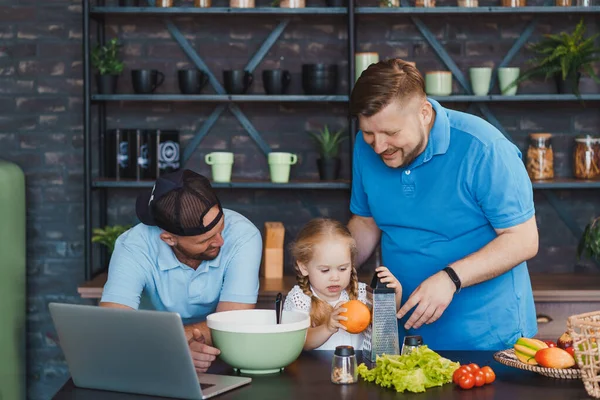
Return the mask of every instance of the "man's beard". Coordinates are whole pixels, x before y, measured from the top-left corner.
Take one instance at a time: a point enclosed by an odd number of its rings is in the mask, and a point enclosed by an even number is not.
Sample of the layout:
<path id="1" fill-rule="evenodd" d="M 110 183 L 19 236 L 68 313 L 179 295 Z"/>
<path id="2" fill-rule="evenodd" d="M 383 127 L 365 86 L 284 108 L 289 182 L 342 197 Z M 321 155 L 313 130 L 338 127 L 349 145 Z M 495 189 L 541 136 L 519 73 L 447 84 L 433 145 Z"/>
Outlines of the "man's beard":
<path id="1" fill-rule="evenodd" d="M 214 248 L 210 249 L 210 247 L 207 251 L 200 253 L 190 253 L 181 248 L 181 246 L 178 245 L 174 246 L 177 251 L 185 257 L 191 260 L 200 261 L 213 260 L 218 256 L 220 252 L 220 248 L 216 248 L 217 251 L 213 254 L 212 250 L 216 249 Z"/>
<path id="2" fill-rule="evenodd" d="M 402 163 L 394 168 L 404 168 L 410 165 L 424 150 L 426 146 L 425 145 L 426 136 L 424 132 L 421 132 L 421 139 L 415 148 L 409 153 L 404 158 Z M 396 150 L 403 152 L 403 149 L 394 148 L 396 152 Z M 385 164 L 385 159 L 384 161 L 382 157 L 382 162 L 383 160 Z"/>

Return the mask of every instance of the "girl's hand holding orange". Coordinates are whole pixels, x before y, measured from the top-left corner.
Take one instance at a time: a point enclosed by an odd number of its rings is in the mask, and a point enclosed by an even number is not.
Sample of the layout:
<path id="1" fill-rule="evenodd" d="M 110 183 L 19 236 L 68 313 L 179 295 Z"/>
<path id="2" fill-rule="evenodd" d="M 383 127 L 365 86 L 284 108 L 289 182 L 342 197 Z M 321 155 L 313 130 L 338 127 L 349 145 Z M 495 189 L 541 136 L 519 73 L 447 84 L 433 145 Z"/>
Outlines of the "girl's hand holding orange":
<path id="1" fill-rule="evenodd" d="M 346 330 L 346 327 L 339 322 L 342 321 L 346 321 L 348 318 L 339 314 L 347 311 L 347 309 L 342 307 L 343 303 L 341 302 L 335 305 L 333 312 L 331 312 L 330 317 L 327 324 L 327 328 L 332 334 L 337 332 L 340 328 Z"/>

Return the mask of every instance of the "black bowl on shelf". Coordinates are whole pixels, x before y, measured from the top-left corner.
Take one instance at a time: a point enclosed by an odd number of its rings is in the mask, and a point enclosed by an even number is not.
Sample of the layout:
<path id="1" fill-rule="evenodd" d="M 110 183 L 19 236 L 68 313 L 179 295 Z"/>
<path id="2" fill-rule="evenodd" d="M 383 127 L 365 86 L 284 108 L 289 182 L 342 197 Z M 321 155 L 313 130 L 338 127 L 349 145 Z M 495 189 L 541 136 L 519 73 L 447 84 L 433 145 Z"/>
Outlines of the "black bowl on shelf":
<path id="1" fill-rule="evenodd" d="M 324 64 L 304 64 L 302 67 L 302 85 L 304 92 L 308 95 L 331 95 L 336 94 L 338 82 L 338 66 L 334 64 L 330 65 Z"/>

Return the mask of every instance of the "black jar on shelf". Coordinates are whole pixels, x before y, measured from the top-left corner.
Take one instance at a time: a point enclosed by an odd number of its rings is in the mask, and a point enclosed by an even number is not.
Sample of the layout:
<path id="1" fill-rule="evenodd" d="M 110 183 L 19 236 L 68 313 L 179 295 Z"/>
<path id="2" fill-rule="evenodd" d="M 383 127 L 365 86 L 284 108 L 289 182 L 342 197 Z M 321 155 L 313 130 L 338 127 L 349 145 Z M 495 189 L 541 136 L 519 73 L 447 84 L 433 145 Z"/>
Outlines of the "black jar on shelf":
<path id="1" fill-rule="evenodd" d="M 153 180 L 162 175 L 168 173 L 178 170 L 180 166 L 180 158 L 179 135 L 178 131 L 174 130 L 137 130 L 137 166 L 136 175 L 138 180 Z"/>
<path id="2" fill-rule="evenodd" d="M 112 129 L 107 131 L 104 137 L 104 164 L 105 166 L 104 177 L 118 180 L 123 179 L 135 179 L 136 177 L 136 130 L 130 129 Z"/>
<path id="3" fill-rule="evenodd" d="M 338 78 L 338 66 L 335 64 L 302 64 L 302 87 L 306 95 L 333 95 L 337 92 Z"/>
<path id="4" fill-rule="evenodd" d="M 157 146 L 158 172 L 158 176 L 168 173 L 176 171 L 180 168 L 180 155 L 179 132 L 176 130 L 156 130 L 157 140 Z"/>
<path id="5" fill-rule="evenodd" d="M 137 130 L 136 141 L 137 154 L 136 171 L 137 180 L 153 180 L 157 178 L 157 138 L 156 131 L 150 130 L 143 130 Z"/>

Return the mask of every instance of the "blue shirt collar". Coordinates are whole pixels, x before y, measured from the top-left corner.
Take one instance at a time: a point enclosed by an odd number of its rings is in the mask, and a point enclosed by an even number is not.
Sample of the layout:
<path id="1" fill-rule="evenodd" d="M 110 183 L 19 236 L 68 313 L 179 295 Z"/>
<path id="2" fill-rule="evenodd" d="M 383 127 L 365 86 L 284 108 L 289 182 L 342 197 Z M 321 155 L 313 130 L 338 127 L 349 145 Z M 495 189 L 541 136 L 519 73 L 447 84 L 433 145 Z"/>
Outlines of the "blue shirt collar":
<path id="1" fill-rule="evenodd" d="M 159 237 L 158 240 L 158 252 L 157 257 L 158 265 L 161 271 L 165 271 L 182 266 L 181 262 L 178 260 L 170 246 L 166 243 Z"/>
<path id="2" fill-rule="evenodd" d="M 446 110 L 435 100 L 428 98 L 428 100 L 431 104 L 436 114 L 434 123 L 430 132 L 428 143 L 423 155 L 422 160 L 423 163 L 429 161 L 433 156 L 446 153 L 448 149 L 450 141 L 450 124 Z"/>

